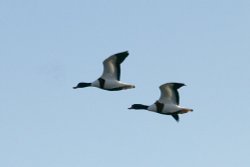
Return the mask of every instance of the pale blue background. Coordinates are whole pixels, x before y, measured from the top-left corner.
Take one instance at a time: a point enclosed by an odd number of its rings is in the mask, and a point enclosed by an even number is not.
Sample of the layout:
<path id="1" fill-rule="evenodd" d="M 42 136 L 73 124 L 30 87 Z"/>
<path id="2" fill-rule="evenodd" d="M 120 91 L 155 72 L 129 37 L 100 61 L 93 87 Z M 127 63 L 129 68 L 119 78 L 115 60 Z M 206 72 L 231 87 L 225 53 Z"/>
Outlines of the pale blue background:
<path id="1" fill-rule="evenodd" d="M 135 0 L 0 0 L 0 7 L 0 121 L 0 167 L 166 167 L 237 167 L 250 167 L 250 111 L 249 107 L 250 97 L 250 0 L 242 0 Z M 130 55 L 122 65 L 122 73 L 121 77 L 123 81 L 136 84 L 136 89 L 117 92 L 109 92 L 93 88 L 75 90 L 71 88 L 81 81 L 93 81 L 102 74 L 102 61 L 111 54 L 129 49 Z M 195 109 L 193 113 L 181 115 L 179 124 L 171 117 L 144 111 L 127 110 L 132 103 L 151 104 L 160 97 L 158 86 L 164 83 L 173 81 L 186 83 L 187 87 L 180 89 L 181 105 Z"/>

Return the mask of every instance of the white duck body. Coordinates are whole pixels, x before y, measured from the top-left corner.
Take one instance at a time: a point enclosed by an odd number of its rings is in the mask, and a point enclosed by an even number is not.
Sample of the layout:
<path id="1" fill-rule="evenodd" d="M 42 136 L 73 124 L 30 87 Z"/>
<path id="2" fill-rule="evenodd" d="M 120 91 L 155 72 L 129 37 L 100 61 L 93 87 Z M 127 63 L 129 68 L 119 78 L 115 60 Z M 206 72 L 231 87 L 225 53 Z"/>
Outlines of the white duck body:
<path id="1" fill-rule="evenodd" d="M 105 79 L 99 78 L 99 79 L 91 83 L 91 86 L 99 88 L 106 90 L 113 91 L 119 90 L 123 90 L 128 89 L 135 88 L 135 86 L 131 84 L 124 83 L 120 81 L 112 79 Z"/>
<path id="2" fill-rule="evenodd" d="M 182 114 L 185 113 L 186 110 L 192 110 L 190 109 L 189 109 L 182 107 L 178 105 L 170 104 L 165 104 L 159 103 L 157 100 L 157 102 L 149 106 L 148 109 L 150 111 L 156 112 L 162 114 L 170 115 L 174 113 Z"/>
<path id="3" fill-rule="evenodd" d="M 153 104 L 148 107 L 148 110 L 151 111 L 155 112 L 159 112 L 163 114 L 171 114 L 180 110 L 181 108 L 179 106 L 171 104 L 165 105 L 167 104 L 160 104 L 158 101 L 158 104 L 156 104 L 157 102 Z"/>

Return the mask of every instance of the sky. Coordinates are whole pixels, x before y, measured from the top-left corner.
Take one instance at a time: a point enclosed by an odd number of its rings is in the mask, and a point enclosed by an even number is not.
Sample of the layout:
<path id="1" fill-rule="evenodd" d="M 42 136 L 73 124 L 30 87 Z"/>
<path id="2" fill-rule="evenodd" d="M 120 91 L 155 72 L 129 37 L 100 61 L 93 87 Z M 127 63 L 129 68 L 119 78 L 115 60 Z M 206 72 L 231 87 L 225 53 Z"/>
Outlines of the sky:
<path id="1" fill-rule="evenodd" d="M 250 110 L 248 106 L 250 99 L 250 46 L 250 1 L 246 0 L 143 0 L 129 0 L 123 1 L 103 0 L 0 0 L 0 7 L 0 93 L 0 166 L 7 167 L 126 167 L 167 167 L 208 167 L 235 166 L 248 167 L 250 163 L 249 155 L 250 151 Z M 137 85 L 135 89 L 113 92 L 94 88 L 72 89 L 79 81 L 92 82 L 102 74 L 102 61 L 112 54 L 127 50 L 130 54 L 122 65 L 121 81 Z M 159 85 L 168 82 L 180 82 L 188 85 L 179 90 L 181 105 L 193 109 L 194 112 L 181 115 L 179 124 L 172 117 L 142 110 L 128 110 L 131 104 L 138 103 L 150 105 L 160 97 Z"/>

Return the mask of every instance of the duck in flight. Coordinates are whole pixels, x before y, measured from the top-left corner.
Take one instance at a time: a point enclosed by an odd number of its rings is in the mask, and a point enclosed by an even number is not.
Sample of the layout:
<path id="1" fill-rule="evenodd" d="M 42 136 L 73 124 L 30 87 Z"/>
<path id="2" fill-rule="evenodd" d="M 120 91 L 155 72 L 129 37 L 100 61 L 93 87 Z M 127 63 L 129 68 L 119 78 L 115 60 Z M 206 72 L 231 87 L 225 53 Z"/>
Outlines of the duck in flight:
<path id="1" fill-rule="evenodd" d="M 194 111 L 191 109 L 179 106 L 179 96 L 178 89 L 182 87 L 182 86 L 186 86 L 185 84 L 181 83 L 167 83 L 160 86 L 161 95 L 159 99 L 153 104 L 149 106 L 141 104 L 134 104 L 128 109 L 137 109 L 135 110 L 142 109 L 147 110 L 161 114 L 170 115 L 178 122 L 179 120 L 179 115 L 177 114 L 182 114 Z"/>
<path id="2" fill-rule="evenodd" d="M 111 91 L 116 91 L 128 89 L 135 88 L 135 86 L 131 84 L 121 82 L 120 80 L 121 72 L 121 68 L 120 66 L 121 64 L 126 58 L 129 54 L 128 51 L 124 51 L 126 52 L 122 52 L 112 55 L 103 61 L 103 64 L 104 68 L 103 73 L 100 78 L 91 83 L 82 82 L 78 83 L 78 85 L 72 88 L 76 89 L 79 88 L 91 87 L 95 87 L 106 90 Z"/>

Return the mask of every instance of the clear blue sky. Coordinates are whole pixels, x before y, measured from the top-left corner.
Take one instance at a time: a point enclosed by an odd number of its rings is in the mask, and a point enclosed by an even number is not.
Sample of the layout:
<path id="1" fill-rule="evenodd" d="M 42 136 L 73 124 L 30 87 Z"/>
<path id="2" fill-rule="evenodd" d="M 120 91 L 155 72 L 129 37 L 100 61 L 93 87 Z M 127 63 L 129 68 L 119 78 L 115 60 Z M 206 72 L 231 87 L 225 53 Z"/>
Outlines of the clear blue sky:
<path id="1" fill-rule="evenodd" d="M 250 167 L 250 110 L 248 106 L 250 101 L 250 0 L 244 0 L 144 0 L 129 0 L 123 1 L 103 0 L 0 0 L 0 101 L 0 166 L 5 167 L 148 167 L 156 166 L 161 167 L 223 167 Z M 109 55 L 129 49 L 130 55 L 122 65 L 121 80 L 136 84 L 136 89 L 117 92 L 109 92 L 94 88 L 90 88 L 75 90 L 71 89 L 80 81 L 93 81 L 102 74 L 102 61 Z M 181 115 L 179 124 L 171 117 L 144 111 L 127 110 L 132 103 L 151 104 L 160 97 L 158 86 L 165 82 L 184 82 L 188 86 L 180 89 L 181 105 L 195 109 L 193 113 Z"/>

